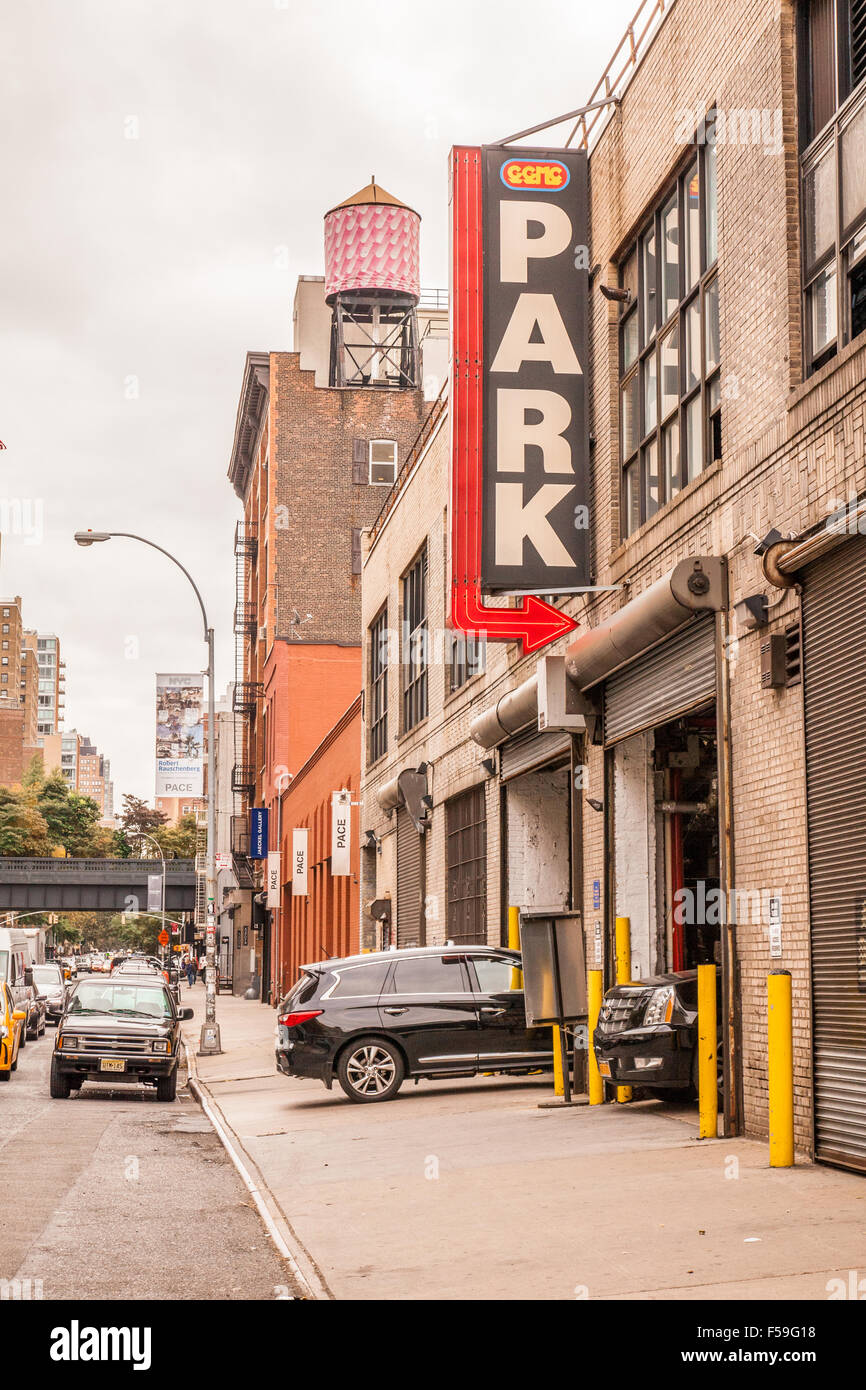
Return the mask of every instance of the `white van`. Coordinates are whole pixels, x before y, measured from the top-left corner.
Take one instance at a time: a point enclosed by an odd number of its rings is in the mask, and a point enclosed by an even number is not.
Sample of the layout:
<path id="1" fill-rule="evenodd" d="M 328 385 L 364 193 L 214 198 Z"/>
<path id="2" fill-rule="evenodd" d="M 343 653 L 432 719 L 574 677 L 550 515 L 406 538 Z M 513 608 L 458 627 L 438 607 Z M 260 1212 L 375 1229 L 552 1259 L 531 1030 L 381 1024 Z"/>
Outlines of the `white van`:
<path id="1" fill-rule="evenodd" d="M 28 1010 L 29 1004 L 29 987 L 32 982 L 30 943 L 24 931 L 19 928 L 5 928 L 0 928 L 0 979 L 5 980 L 10 988 L 14 1008 Z"/>

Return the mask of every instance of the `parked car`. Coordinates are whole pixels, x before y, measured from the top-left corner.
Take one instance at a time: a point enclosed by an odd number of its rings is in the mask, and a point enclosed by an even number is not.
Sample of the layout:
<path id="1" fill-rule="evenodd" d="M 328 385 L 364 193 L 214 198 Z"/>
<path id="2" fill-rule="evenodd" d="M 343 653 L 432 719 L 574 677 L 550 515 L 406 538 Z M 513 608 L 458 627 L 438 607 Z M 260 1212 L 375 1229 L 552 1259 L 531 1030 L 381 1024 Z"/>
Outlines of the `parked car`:
<path id="1" fill-rule="evenodd" d="M 463 948 L 435 947 L 366 954 L 302 966 L 301 976 L 279 1007 L 276 1031 L 276 1066 L 284 1075 L 319 1079 L 330 1089 L 336 1079 L 350 1100 L 360 1102 L 392 1100 L 407 1076 L 413 1079 L 475 1075 L 479 1072 L 517 1074 L 552 1068 L 553 1058 L 550 1028 L 527 1028 L 518 952 L 480 946 Z"/>
<path id="2" fill-rule="evenodd" d="M 60 965 L 56 962 L 47 962 L 32 967 L 33 982 L 39 992 L 46 997 L 47 1018 L 53 1022 L 57 1021 L 62 1014 L 68 990 Z"/>
<path id="3" fill-rule="evenodd" d="M 602 1078 L 615 1085 L 641 1086 L 662 1099 L 687 1099 L 697 1093 L 697 970 L 688 970 L 649 977 L 644 980 L 616 986 L 606 992 L 593 1038 L 596 1059 Z M 719 1053 L 719 1084 L 721 1088 L 721 1047 Z"/>
<path id="4" fill-rule="evenodd" d="M 16 1007 L 10 986 L 5 980 L 0 982 L 0 1082 L 8 1082 L 13 1071 L 17 1070 L 19 1052 L 25 1041 L 26 1010 Z"/>
<path id="5" fill-rule="evenodd" d="M 175 1100 L 180 1049 L 180 1022 L 193 1016 L 192 1009 L 179 1009 L 163 979 L 142 973 L 128 975 L 117 973 L 109 979 L 88 978 L 74 984 L 58 1027 L 50 1074 L 50 1097 L 67 1098 L 85 1082 L 137 1082 L 155 1086 L 158 1101 Z"/>
<path id="6" fill-rule="evenodd" d="M 47 998 L 39 989 L 35 983 L 27 987 L 27 1001 L 24 1007 L 26 1015 L 25 1035 L 28 1040 L 37 1040 L 46 1032 L 47 1006 Z"/>

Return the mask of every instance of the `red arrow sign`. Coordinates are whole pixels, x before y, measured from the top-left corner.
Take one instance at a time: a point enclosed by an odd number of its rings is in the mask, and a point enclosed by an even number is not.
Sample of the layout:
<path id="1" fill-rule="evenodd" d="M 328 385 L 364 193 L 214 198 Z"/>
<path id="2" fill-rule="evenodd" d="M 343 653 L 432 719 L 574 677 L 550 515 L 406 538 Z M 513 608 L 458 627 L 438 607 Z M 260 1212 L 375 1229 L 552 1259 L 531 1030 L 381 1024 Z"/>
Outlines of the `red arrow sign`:
<path id="1" fill-rule="evenodd" d="M 480 588 L 482 504 L 481 478 L 484 357 L 482 291 L 483 246 L 482 237 L 482 165 L 480 148 L 455 147 L 452 151 L 452 296 L 454 329 L 451 402 L 452 468 L 452 590 L 451 623 L 456 630 L 472 634 L 484 633 L 489 641 L 521 640 L 524 654 L 537 650 L 578 627 L 574 619 L 535 596 L 524 597 L 517 607 L 486 607 Z"/>

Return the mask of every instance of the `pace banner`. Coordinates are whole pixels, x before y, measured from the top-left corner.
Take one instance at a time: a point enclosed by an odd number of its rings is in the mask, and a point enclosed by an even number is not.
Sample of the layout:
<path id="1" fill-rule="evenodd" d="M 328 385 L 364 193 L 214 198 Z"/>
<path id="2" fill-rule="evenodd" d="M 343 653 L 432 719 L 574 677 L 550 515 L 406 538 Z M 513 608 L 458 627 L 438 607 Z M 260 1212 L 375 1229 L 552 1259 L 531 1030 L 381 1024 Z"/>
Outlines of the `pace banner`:
<path id="1" fill-rule="evenodd" d="M 147 879 L 147 910 L 149 913 L 154 912 L 159 912 L 162 904 L 162 873 L 158 874 L 148 874 Z"/>
<path id="2" fill-rule="evenodd" d="M 304 828 L 293 829 L 292 840 L 292 886 L 293 894 L 297 896 L 306 896 L 308 891 L 308 830 Z"/>
<path id="3" fill-rule="evenodd" d="M 268 852 L 267 865 L 266 896 L 266 905 L 270 910 L 280 907 L 281 873 L 281 856 L 279 851 Z"/>
<path id="4" fill-rule="evenodd" d="M 351 792 L 345 789 L 332 793 L 331 876 L 347 876 L 351 874 Z"/>
<path id="5" fill-rule="evenodd" d="M 156 797 L 201 797 L 203 793 L 204 736 L 203 709 L 204 680 L 201 674 L 156 674 Z"/>

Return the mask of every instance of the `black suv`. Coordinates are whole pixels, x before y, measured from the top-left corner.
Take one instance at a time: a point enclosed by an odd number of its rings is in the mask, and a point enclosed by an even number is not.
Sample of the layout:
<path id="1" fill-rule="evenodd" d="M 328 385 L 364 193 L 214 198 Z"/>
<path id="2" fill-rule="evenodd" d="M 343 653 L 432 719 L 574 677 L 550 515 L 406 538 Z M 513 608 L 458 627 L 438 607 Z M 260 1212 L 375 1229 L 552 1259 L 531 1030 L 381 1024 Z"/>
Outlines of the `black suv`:
<path id="1" fill-rule="evenodd" d="M 659 975 L 611 988 L 605 995 L 593 1039 L 596 1060 L 602 1077 L 611 1084 L 639 1086 L 661 1099 L 687 1099 L 697 1093 L 697 970 L 688 970 Z M 717 971 L 717 1018 L 721 1017 L 720 983 Z M 718 1049 L 719 1088 L 722 1083 L 722 1052 Z"/>
<path id="2" fill-rule="evenodd" d="M 475 946 L 421 948 L 366 954 L 302 966 L 301 977 L 280 1004 L 276 1032 L 276 1065 L 287 1076 L 319 1079 L 330 1089 L 336 1077 L 350 1101 L 365 1102 L 392 1100 L 406 1077 L 433 1079 L 492 1072 L 517 1074 L 552 1068 L 551 1029 L 527 1027 L 518 952 Z"/>
<path id="3" fill-rule="evenodd" d="M 175 1100 L 181 1040 L 180 1021 L 194 1017 L 192 1008 L 178 1008 L 169 989 L 160 977 L 143 975 L 115 976 L 85 979 L 76 984 L 69 995 L 58 1026 L 50 1074 L 50 1097 L 68 1098 L 71 1091 L 79 1089 L 85 1081 L 108 1082 L 143 1082 L 156 1087 L 158 1101 Z"/>

